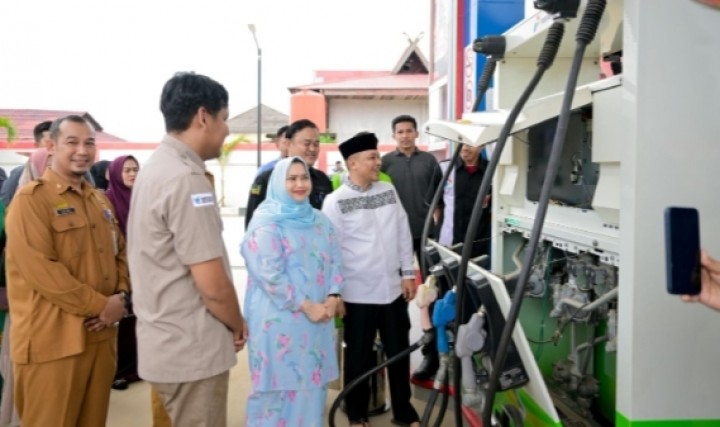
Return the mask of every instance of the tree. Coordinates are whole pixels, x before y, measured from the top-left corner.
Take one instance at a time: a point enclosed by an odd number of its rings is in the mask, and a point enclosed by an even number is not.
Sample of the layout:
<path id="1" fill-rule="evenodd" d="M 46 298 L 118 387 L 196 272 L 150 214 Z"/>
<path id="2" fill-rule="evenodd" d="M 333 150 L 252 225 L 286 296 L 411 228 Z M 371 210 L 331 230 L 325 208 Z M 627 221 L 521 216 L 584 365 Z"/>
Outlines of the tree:
<path id="1" fill-rule="evenodd" d="M 319 142 L 322 143 L 336 143 L 336 140 L 337 134 L 333 132 L 327 131 L 325 132 L 320 134 L 319 137 Z"/>
<path id="2" fill-rule="evenodd" d="M 243 143 L 249 142 L 245 135 L 240 134 L 224 144 L 221 149 L 221 153 L 218 159 L 218 162 L 220 166 L 221 174 L 221 193 L 220 206 L 225 208 L 225 168 L 229 160 L 231 154 L 234 149 L 238 144 Z"/>
<path id="3" fill-rule="evenodd" d="M 11 142 L 15 139 L 16 135 L 16 129 L 14 124 L 11 119 L 4 117 L 0 117 L 0 129 L 5 129 L 7 134 L 7 142 Z"/>

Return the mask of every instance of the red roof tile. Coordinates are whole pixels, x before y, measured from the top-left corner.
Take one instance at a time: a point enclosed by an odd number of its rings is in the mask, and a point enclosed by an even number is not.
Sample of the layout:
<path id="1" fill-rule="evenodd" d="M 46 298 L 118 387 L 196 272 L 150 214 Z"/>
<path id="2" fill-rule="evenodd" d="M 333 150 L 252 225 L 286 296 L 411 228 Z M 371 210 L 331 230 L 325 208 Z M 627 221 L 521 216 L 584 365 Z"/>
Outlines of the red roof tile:
<path id="1" fill-rule="evenodd" d="M 88 112 L 76 111 L 50 110 L 26 109 L 0 109 L 0 117 L 7 117 L 11 119 L 16 127 L 17 133 L 14 143 L 34 143 L 33 129 L 39 123 L 46 120 L 54 120 L 58 118 L 73 114 L 81 116 L 88 120 L 94 128 L 96 132 L 96 139 L 98 143 L 111 142 L 124 142 L 125 140 L 114 135 L 104 132 L 102 127 Z M 0 141 L 6 141 L 6 135 L 4 131 L 0 133 Z"/>
<path id="2" fill-rule="evenodd" d="M 361 71 L 339 70 L 317 70 L 315 73 L 315 81 L 318 83 L 328 83 L 346 80 L 354 80 L 359 79 L 379 77 L 391 75 L 393 71 Z"/>
<path id="3" fill-rule="evenodd" d="M 301 90 L 313 90 L 318 91 L 326 96 L 335 97 L 349 97 L 353 98 L 364 97 L 428 97 L 429 81 L 429 74 L 401 74 L 397 75 L 389 75 L 377 77 L 365 78 L 324 83 L 313 84 L 289 88 L 291 93 L 295 93 Z"/>
<path id="4" fill-rule="evenodd" d="M 375 97 L 412 96 L 426 96 L 430 83 L 428 71 L 428 62 L 418 47 L 416 38 L 405 50 L 393 70 L 385 71 L 362 71 L 350 70 L 346 71 L 332 70 L 315 70 L 315 82 L 311 84 L 289 87 L 290 92 L 295 93 L 302 90 L 316 90 L 327 96 L 345 96 L 356 97 L 371 96 Z"/>

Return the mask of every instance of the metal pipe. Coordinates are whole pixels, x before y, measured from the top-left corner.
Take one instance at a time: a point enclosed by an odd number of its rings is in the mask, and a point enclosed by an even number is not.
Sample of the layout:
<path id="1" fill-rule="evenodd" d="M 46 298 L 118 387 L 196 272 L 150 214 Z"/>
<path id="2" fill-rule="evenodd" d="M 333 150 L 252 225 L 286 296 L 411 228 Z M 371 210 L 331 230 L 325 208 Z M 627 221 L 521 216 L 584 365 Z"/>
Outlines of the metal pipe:
<path id="1" fill-rule="evenodd" d="M 262 49 L 258 46 L 258 74 L 257 81 L 258 79 L 257 102 L 257 165 L 259 169 L 261 162 L 261 155 L 262 133 L 262 116 L 261 111 L 262 101 L 261 97 L 262 81 Z"/>
<path id="2" fill-rule="evenodd" d="M 261 81 L 262 73 L 262 51 L 257 38 L 256 32 L 256 28 L 254 24 L 249 24 L 248 27 L 253 36 L 254 41 L 257 49 L 257 167 L 261 167 L 261 153 L 262 131 L 261 99 L 262 79 Z"/>
<path id="3" fill-rule="evenodd" d="M 513 271 L 504 275 L 499 276 L 503 281 L 507 281 L 518 277 L 521 271 L 522 267 L 522 262 L 519 257 L 520 254 L 525 247 L 528 241 L 523 241 L 523 243 L 518 246 L 512 255 L 512 259 L 515 265 L 516 269 Z"/>
<path id="4" fill-rule="evenodd" d="M 604 294 L 594 301 L 590 303 L 586 304 L 577 301 L 569 298 L 565 298 L 561 299 L 561 303 L 569 305 L 576 308 L 578 310 L 576 314 L 582 311 L 589 312 L 594 310 L 613 299 L 617 298 L 618 293 L 619 291 L 618 287 L 616 287 Z"/>

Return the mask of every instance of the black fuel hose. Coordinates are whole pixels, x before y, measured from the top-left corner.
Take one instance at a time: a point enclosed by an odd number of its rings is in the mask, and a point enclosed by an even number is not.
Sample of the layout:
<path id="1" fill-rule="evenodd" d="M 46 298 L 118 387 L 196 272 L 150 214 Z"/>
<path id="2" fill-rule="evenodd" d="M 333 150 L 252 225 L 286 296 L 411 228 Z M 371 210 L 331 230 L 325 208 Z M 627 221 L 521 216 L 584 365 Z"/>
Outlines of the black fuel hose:
<path id="1" fill-rule="evenodd" d="M 436 421 L 432 427 L 440 427 L 444 418 L 448 406 L 449 398 L 449 383 L 450 377 L 446 374 L 443 384 L 445 388 L 445 393 L 443 393 L 441 400 L 441 404 L 438 415 Z"/>
<path id="2" fill-rule="evenodd" d="M 434 388 L 431 392 L 425 407 L 422 417 L 420 421 L 420 427 L 426 427 L 430 424 L 430 420 L 437 398 L 439 394 L 440 390 Z"/>
<path id="3" fill-rule="evenodd" d="M 334 401 L 328 415 L 328 422 L 330 427 L 335 427 L 335 414 L 348 393 L 371 376 L 382 369 L 403 358 L 419 348 L 423 345 L 432 340 L 433 334 L 429 334 L 425 333 L 418 341 L 399 353 L 356 378 L 347 385 L 342 390 Z"/>
<path id="4" fill-rule="evenodd" d="M 493 58 L 489 58 L 485 64 L 480 80 L 478 84 L 478 95 L 475 100 L 471 111 L 475 112 L 479 110 L 482 99 L 489 87 L 490 81 L 494 73 L 496 67 L 497 59 Z"/>
<path id="5" fill-rule="evenodd" d="M 443 387 L 445 387 L 445 391 L 440 399 L 440 409 L 438 412 L 438 416 L 435 420 L 435 424 L 433 424 L 433 427 L 440 427 L 445 417 L 445 412 L 447 412 L 448 401 L 450 398 L 450 391 L 448 388 L 450 385 L 450 375 L 445 375 L 445 379 L 443 381 Z M 428 424 L 420 424 L 420 427 L 426 427 L 430 422 L 428 419 Z"/>
<path id="6" fill-rule="evenodd" d="M 433 214 L 438 205 L 444 191 L 444 187 L 448 180 L 458 161 L 463 143 L 458 143 L 450 163 L 444 173 L 431 201 L 430 208 L 424 222 L 423 231 L 421 237 L 420 267 L 422 272 L 427 271 L 427 260 L 423 252 L 428 240 L 430 230 L 433 219 Z M 480 91 L 477 95 L 473 111 L 475 111 L 486 92 L 489 87 L 489 81 L 494 71 L 496 62 L 494 59 L 489 59 L 485 64 L 483 72 L 483 78 L 478 86 Z M 433 390 L 427 403 L 421 422 L 421 427 L 427 426 L 438 394 L 435 389 Z M 442 398 L 440 411 L 437 418 L 442 421 L 448 405 L 448 398 L 447 393 Z M 449 381 L 449 374 L 445 379 L 446 385 Z"/>
<path id="7" fill-rule="evenodd" d="M 542 50 L 537 61 L 537 70 L 511 111 L 501 131 L 481 184 L 472 212 L 462 251 L 462 255 L 457 278 L 457 289 L 456 328 L 462 323 L 464 299 L 464 285 L 468 267 L 468 263 L 472 254 L 472 244 L 481 218 L 483 201 L 489 192 L 493 176 L 508 137 L 514 125 L 517 118 L 548 68 L 552 65 L 564 33 L 564 24 L 557 22 L 550 27 Z M 455 368 L 453 378 L 454 389 L 458 391 L 455 396 L 455 417 L 457 425 L 462 425 L 461 380 L 461 370 Z M 458 358 L 454 357 L 455 366 L 460 366 Z M 495 371 L 501 371 L 501 367 Z M 490 426 L 489 421 L 486 425 Z"/>
<path id="8" fill-rule="evenodd" d="M 444 187 L 447 182 L 452 171 L 456 166 L 463 143 L 458 143 L 451 161 L 443 175 L 440 183 L 433 196 L 427 216 L 426 215 L 420 242 L 421 246 L 420 264 L 422 273 L 427 271 L 427 261 L 422 252 L 426 246 L 433 218 L 433 214 L 438 205 L 444 191 Z M 495 70 L 496 60 L 491 57 L 485 64 L 482 75 L 481 81 L 478 85 L 479 92 L 477 94 L 475 103 L 478 105 L 484 97 L 489 87 L 489 82 Z M 475 111 L 476 107 L 472 109 Z"/>
<path id="9" fill-rule="evenodd" d="M 433 214 L 438 205 L 444 191 L 444 187 L 448 180 L 450 175 L 454 169 L 459 157 L 462 146 L 461 142 L 456 148 L 451 161 L 444 173 L 432 199 L 428 213 L 425 220 L 420 242 L 420 266 L 423 279 L 427 270 L 427 260 L 423 252 L 428 240 L 430 230 L 433 219 Z"/>
<path id="10" fill-rule="evenodd" d="M 499 384 L 499 379 L 522 303 L 526 284 L 527 284 L 542 231 L 553 185 L 562 155 L 563 148 L 567 133 L 572 103 L 581 65 L 586 47 L 593 39 L 606 5 L 606 0 L 589 0 L 576 35 L 577 46 L 573 58 L 564 95 L 558 122 L 538 204 L 535 218 L 528 244 L 526 248 L 524 260 L 498 347 L 489 381 L 482 417 L 483 425 L 490 426 L 493 403 Z"/>

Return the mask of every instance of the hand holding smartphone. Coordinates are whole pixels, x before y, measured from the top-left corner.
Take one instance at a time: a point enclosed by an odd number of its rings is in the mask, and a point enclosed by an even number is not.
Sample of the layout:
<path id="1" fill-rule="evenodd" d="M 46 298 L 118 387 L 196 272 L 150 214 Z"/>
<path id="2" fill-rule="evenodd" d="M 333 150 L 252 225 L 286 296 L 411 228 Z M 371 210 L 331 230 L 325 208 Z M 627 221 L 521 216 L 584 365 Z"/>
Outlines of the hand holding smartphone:
<path id="1" fill-rule="evenodd" d="M 699 214 L 695 208 L 677 207 L 668 207 L 665 211 L 665 235 L 667 282 L 667 292 L 676 295 L 698 295 L 701 289 L 700 262 L 700 243 Z"/>

